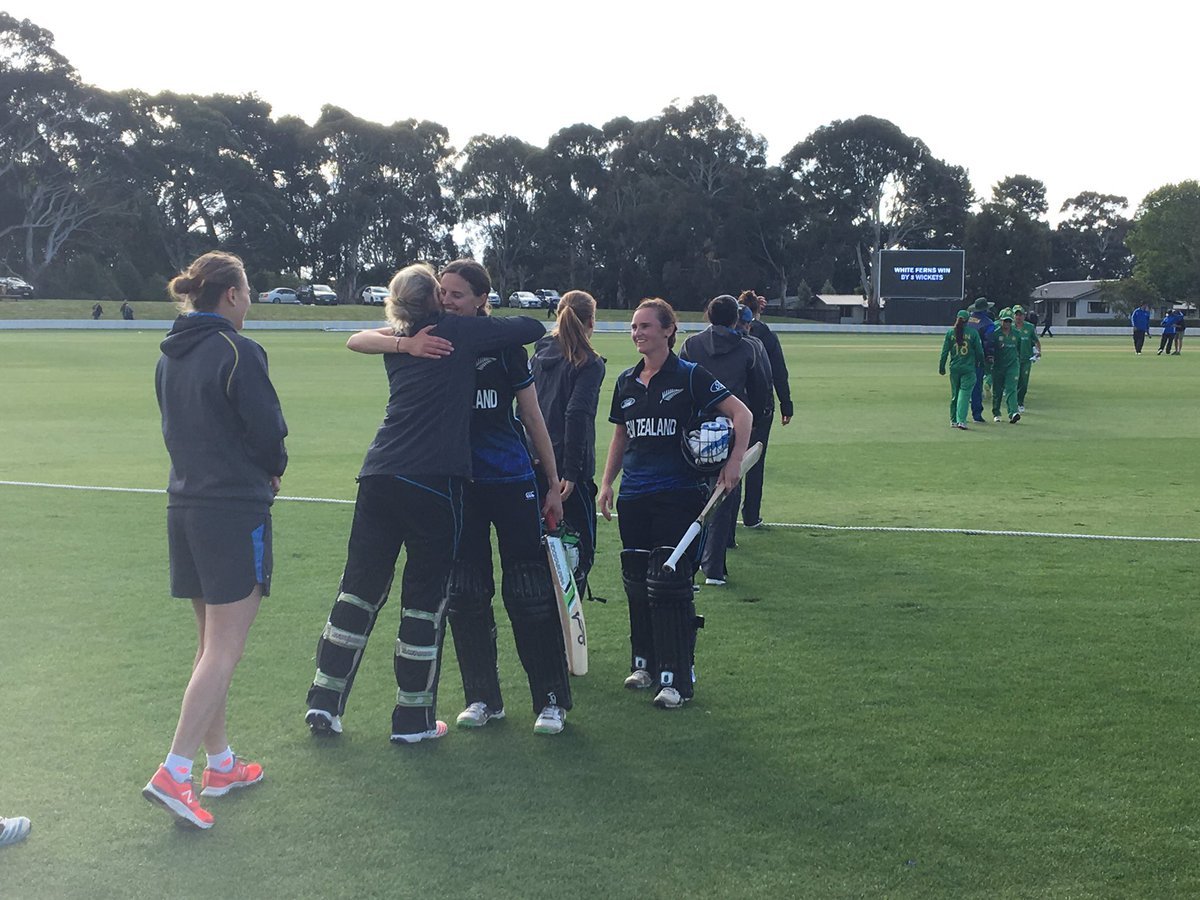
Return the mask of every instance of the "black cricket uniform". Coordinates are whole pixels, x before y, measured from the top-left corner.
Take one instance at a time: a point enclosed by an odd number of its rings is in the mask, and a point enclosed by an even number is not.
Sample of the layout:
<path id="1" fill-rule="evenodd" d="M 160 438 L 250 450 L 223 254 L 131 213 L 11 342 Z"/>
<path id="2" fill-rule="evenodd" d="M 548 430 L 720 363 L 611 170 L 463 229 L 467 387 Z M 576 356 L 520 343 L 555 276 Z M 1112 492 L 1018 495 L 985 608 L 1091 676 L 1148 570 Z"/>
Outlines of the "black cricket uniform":
<path id="1" fill-rule="evenodd" d="M 558 475 L 576 486 L 563 504 L 563 515 L 567 526 L 579 535 L 579 561 L 575 576 L 579 590 L 584 590 L 594 561 L 596 526 L 595 442 L 595 423 L 600 391 L 606 369 L 605 358 L 595 355 L 578 368 L 563 355 L 561 345 L 555 337 L 549 335 L 538 342 L 530 366 L 537 388 L 539 404 L 554 450 Z"/>
<path id="2" fill-rule="evenodd" d="M 283 475 L 288 461 L 284 441 L 288 431 L 268 372 L 267 356 L 259 344 L 237 332 L 232 322 L 219 314 L 196 312 L 177 318 L 162 344 L 155 380 L 163 436 L 171 461 L 168 489 L 168 539 L 172 596 L 220 604 L 243 600 L 260 584 L 263 596 L 269 596 L 272 566 L 271 507 L 274 498 L 270 478 Z"/>
<path id="3" fill-rule="evenodd" d="M 626 442 L 617 507 L 622 545 L 622 573 L 630 608 L 631 642 L 631 668 L 657 675 L 659 685 L 675 687 L 685 699 L 692 696 L 691 668 L 696 622 L 691 583 L 697 551 L 694 543 L 672 574 L 661 565 L 703 507 L 707 492 L 706 479 L 688 463 L 680 446 L 685 429 L 698 416 L 710 414 L 731 392 L 704 367 L 680 360 L 672 351 L 647 386 L 637 380 L 645 365 L 645 360 L 618 375 L 608 421 L 625 429 Z"/>
<path id="4" fill-rule="evenodd" d="M 401 590 L 401 618 L 394 662 L 398 692 L 392 719 L 392 734 L 415 734 L 436 728 L 436 697 L 447 600 L 447 579 L 461 538 L 465 484 L 471 473 L 470 420 L 475 392 L 476 357 L 534 341 L 544 334 L 544 326 L 532 317 L 468 318 L 442 314 L 412 327 L 412 334 L 433 323 L 437 335 L 453 342 L 453 354 L 437 360 L 390 353 L 382 357 L 391 389 L 387 410 L 359 473 L 357 496 L 344 573 L 317 651 L 317 672 L 307 697 L 309 709 L 342 716 L 364 649 L 379 612 L 387 600 L 401 546 L 407 550 Z"/>
<path id="5" fill-rule="evenodd" d="M 775 409 L 772 396 L 768 390 L 765 409 L 761 410 L 751 407 L 754 418 L 754 427 L 749 443 L 761 442 L 763 446 L 762 455 L 756 464 L 747 473 L 743 483 L 744 495 L 742 506 L 743 524 L 754 525 L 761 521 L 761 502 L 765 469 L 765 461 Z M 750 325 L 749 334 L 762 342 L 768 361 L 775 394 L 778 398 L 780 414 L 791 418 L 795 413 L 790 391 L 789 373 L 779 340 L 767 324 L 756 318 Z"/>
<path id="6" fill-rule="evenodd" d="M 449 620 L 464 685 L 465 703 L 485 702 L 492 711 L 503 709 L 497 664 L 496 628 L 491 599 L 495 593 L 490 528 L 495 527 L 502 568 L 502 597 L 511 622 L 518 655 L 527 674 L 535 713 L 552 704 L 570 710 L 571 698 L 562 633 L 558 622 L 555 593 L 541 539 L 540 502 L 524 431 L 514 413 L 515 393 L 533 384 L 524 347 L 514 347 L 476 359 L 476 391 L 470 431 L 473 479 L 466 487 L 462 535 L 450 582 Z"/>

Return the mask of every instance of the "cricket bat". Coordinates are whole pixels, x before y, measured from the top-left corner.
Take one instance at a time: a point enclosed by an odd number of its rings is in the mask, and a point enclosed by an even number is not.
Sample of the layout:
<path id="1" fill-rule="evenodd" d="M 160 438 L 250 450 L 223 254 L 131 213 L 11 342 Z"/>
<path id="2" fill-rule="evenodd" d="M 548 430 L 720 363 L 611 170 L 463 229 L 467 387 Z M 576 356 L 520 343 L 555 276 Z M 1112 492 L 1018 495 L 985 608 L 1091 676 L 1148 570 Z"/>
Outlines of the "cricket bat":
<path id="1" fill-rule="evenodd" d="M 664 564 L 664 568 L 673 572 L 679 560 L 690 546 L 719 507 L 726 497 L 726 493 L 719 484 L 713 491 L 709 499 L 698 517 L 690 526 L 670 556 Z M 758 461 L 762 453 L 762 442 L 757 442 L 747 449 L 740 464 L 739 477 L 744 478 L 746 474 Z"/>
<path id="2" fill-rule="evenodd" d="M 579 676 L 586 675 L 588 668 L 587 640 L 581 599 L 562 539 L 554 534 L 546 534 L 543 539 L 552 575 L 569 671 L 571 675 Z"/>

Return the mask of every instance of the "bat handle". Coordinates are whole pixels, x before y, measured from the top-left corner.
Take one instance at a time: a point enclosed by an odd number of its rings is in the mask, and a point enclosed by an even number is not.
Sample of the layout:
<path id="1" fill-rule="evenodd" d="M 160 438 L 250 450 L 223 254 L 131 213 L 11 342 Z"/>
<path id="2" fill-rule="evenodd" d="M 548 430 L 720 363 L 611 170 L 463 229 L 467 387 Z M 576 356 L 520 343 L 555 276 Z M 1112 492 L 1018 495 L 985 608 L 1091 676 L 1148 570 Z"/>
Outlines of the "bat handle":
<path id="1" fill-rule="evenodd" d="M 677 565 L 682 556 L 690 546 L 702 528 L 701 522 L 693 522 L 689 527 L 685 534 L 664 564 L 664 568 L 669 571 L 675 571 Z"/>

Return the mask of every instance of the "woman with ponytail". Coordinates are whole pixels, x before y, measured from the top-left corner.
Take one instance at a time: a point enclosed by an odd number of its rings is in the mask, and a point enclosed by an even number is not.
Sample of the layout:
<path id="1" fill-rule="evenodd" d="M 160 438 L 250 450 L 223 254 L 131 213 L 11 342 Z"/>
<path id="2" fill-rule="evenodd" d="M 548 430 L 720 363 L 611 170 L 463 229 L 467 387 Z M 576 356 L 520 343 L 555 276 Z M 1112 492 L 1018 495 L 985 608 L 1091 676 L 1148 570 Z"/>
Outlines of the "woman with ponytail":
<path id="1" fill-rule="evenodd" d="M 976 368 L 984 365 L 983 347 L 977 330 L 966 326 L 971 314 L 966 310 L 961 310 L 957 313 L 954 326 L 946 332 L 939 362 L 939 375 L 946 375 L 946 358 L 950 358 L 950 382 L 951 390 L 950 409 L 951 427 L 967 431 L 966 419 L 969 411 L 972 391 L 976 380 Z"/>
<path id="2" fill-rule="evenodd" d="M 595 421 L 600 390 L 605 374 L 605 360 L 596 353 L 590 341 L 594 329 L 596 302 L 588 292 L 573 289 L 560 299 L 557 309 L 556 324 L 552 331 L 537 343 L 531 365 L 539 404 L 549 432 L 560 477 L 564 519 L 568 527 L 579 534 L 579 559 L 575 575 L 578 588 L 584 590 L 594 560 L 596 523 L 595 444 Z"/>

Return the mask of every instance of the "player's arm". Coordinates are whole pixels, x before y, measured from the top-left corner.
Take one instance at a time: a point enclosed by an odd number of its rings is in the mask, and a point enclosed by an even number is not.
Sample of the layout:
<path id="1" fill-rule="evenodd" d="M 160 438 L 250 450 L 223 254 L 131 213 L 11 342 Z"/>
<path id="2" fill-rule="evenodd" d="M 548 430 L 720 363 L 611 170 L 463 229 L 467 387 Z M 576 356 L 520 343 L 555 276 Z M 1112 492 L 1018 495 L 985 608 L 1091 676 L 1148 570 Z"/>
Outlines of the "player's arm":
<path id="1" fill-rule="evenodd" d="M 939 360 L 938 369 L 939 375 L 946 375 L 946 364 L 947 358 L 950 352 L 951 346 L 953 339 L 951 334 L 947 333 L 944 338 L 943 345 Z"/>
<path id="2" fill-rule="evenodd" d="M 720 413 L 733 421 L 734 435 L 734 444 L 730 452 L 729 458 L 721 472 L 718 482 L 727 491 L 732 491 L 741 479 L 740 471 L 742 459 L 747 449 L 753 421 L 752 413 L 744 403 L 733 395 L 728 395 L 716 406 Z"/>
<path id="3" fill-rule="evenodd" d="M 626 448 L 627 438 L 624 423 L 617 423 L 614 428 L 614 433 L 608 450 L 598 499 L 600 512 L 606 520 L 611 520 L 611 511 L 613 507 L 613 491 L 612 484 L 622 467 L 623 456 Z"/>
<path id="4" fill-rule="evenodd" d="M 346 344 L 347 348 L 353 351 L 366 354 L 405 353 L 416 357 L 435 359 L 449 355 L 453 350 L 453 343 L 432 333 L 433 325 L 425 327 L 412 337 L 397 334 L 391 326 L 363 331 L 351 335 Z"/>
<path id="5" fill-rule="evenodd" d="M 538 458 L 537 462 L 542 470 L 547 482 L 547 489 L 542 510 L 543 517 L 555 528 L 562 519 L 562 499 L 553 447 L 538 403 L 536 389 L 532 383 L 515 392 L 518 416 L 528 435 Z"/>

